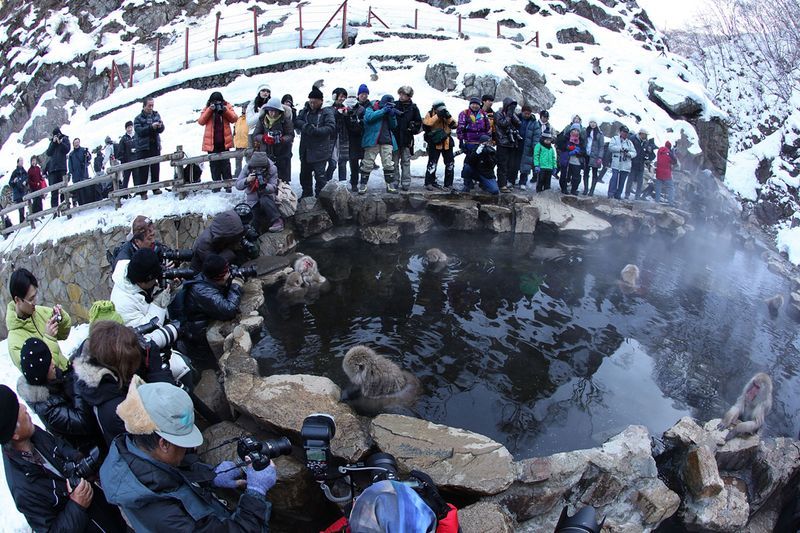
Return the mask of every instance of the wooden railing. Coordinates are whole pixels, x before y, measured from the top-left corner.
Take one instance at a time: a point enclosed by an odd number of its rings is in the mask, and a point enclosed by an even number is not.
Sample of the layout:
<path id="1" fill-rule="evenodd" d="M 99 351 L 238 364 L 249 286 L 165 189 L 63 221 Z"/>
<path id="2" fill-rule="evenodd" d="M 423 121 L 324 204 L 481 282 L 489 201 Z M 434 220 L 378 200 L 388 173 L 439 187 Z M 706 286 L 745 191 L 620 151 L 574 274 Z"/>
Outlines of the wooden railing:
<path id="1" fill-rule="evenodd" d="M 243 149 L 219 153 L 201 155 L 187 158 L 181 146 L 177 146 L 176 152 L 107 167 L 104 173 L 89 179 L 70 184 L 62 182 L 31 193 L 23 197 L 23 201 L 7 206 L 0 211 L 0 218 L 22 208 L 27 210 L 25 221 L 4 229 L 0 233 L 6 235 L 25 227 L 36 228 L 36 222 L 49 215 L 70 217 L 80 212 L 113 204 L 118 210 L 126 199 L 152 191 L 169 188 L 183 199 L 190 193 L 203 190 L 213 190 L 232 187 L 236 179 L 216 181 L 192 182 L 191 177 L 184 175 L 184 167 L 188 165 L 247 157 L 252 151 Z M 142 167 L 167 162 L 175 169 L 175 178 L 123 188 L 119 188 L 126 170 L 135 171 Z M 70 206 L 71 200 L 78 197 L 78 192 L 83 189 L 109 184 L 113 187 L 106 198 L 81 205 Z M 48 195 L 57 191 L 61 196 L 59 204 L 55 207 L 33 213 L 33 201 L 40 197 L 44 203 Z"/>

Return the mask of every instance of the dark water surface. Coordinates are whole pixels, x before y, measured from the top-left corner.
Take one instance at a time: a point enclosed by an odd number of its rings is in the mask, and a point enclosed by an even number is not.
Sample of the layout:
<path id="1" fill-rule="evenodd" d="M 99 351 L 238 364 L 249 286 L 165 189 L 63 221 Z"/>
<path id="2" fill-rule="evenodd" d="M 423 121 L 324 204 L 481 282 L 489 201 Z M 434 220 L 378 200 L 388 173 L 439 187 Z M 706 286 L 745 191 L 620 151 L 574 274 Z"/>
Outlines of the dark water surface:
<path id="1" fill-rule="evenodd" d="M 253 350 L 263 374 L 304 373 L 328 376 L 342 387 L 348 383 L 340 364 L 347 349 L 364 342 L 419 377 L 425 392 L 412 411 L 429 420 L 478 432 L 505 444 L 518 459 L 596 446 L 631 424 L 643 424 L 657 437 L 684 414 L 704 421 L 721 415 L 751 375 L 763 369 L 774 377 L 776 391 L 773 411 L 767 421 L 767 435 L 796 435 L 798 351 L 800 340 L 796 325 L 783 311 L 772 319 L 763 300 L 779 292 L 788 293 L 788 282 L 770 272 L 756 254 L 739 249 L 725 235 L 711 235 L 699 230 L 677 243 L 658 237 L 617 238 L 589 244 L 526 236 L 449 233 L 432 233 L 396 246 L 373 246 L 354 240 L 303 244 L 301 251 L 314 257 L 333 288 L 312 304 L 283 310 L 269 297 L 263 336 Z M 643 288 L 639 294 L 624 294 L 618 283 L 620 269 L 629 262 L 641 267 Z M 427 271 L 422 258 L 426 249 L 436 246 L 451 257 L 450 267 L 439 273 Z"/>

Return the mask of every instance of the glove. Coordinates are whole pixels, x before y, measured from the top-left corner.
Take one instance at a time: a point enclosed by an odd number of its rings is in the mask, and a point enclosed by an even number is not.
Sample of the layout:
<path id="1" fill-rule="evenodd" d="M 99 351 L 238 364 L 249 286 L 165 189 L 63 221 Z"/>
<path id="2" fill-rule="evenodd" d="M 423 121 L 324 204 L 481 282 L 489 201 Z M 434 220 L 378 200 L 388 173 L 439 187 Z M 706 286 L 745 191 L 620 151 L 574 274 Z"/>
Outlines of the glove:
<path id="1" fill-rule="evenodd" d="M 214 470 L 217 474 L 213 480 L 212 483 L 214 487 L 220 488 L 237 489 L 241 480 L 236 479 L 241 476 L 241 472 L 232 461 L 222 461 Z"/>
<path id="2" fill-rule="evenodd" d="M 541 168 L 538 166 L 537 166 L 534 168 L 534 172 L 538 174 L 539 172 L 540 174 Z"/>
<path id="3" fill-rule="evenodd" d="M 423 486 L 416 491 L 436 515 L 439 521 L 446 517 L 450 510 L 449 506 L 439 493 L 438 489 L 430 476 L 423 472 L 416 470 L 412 470 L 409 475 L 418 480 Z"/>
<path id="4" fill-rule="evenodd" d="M 275 142 L 275 138 L 268 133 L 263 134 L 263 142 L 268 145 L 273 145 Z"/>
<path id="5" fill-rule="evenodd" d="M 570 155 L 578 155 L 580 151 L 579 150 L 577 147 L 569 152 Z"/>
<path id="6" fill-rule="evenodd" d="M 271 463 L 265 470 L 257 471 L 250 465 L 248 466 L 246 471 L 247 483 L 247 488 L 265 496 L 267 491 L 271 489 L 275 484 L 277 480 L 277 473 L 274 464 Z"/>

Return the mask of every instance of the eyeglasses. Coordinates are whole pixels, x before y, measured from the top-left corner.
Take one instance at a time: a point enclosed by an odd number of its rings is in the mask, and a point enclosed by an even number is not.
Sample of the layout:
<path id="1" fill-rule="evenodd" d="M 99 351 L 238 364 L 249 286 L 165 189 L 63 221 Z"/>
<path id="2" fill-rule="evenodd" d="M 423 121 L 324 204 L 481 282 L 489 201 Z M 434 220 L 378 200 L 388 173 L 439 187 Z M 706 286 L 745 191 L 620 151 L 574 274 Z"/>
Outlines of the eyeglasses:
<path id="1" fill-rule="evenodd" d="M 34 294 L 29 301 L 27 298 L 22 298 L 22 300 L 30 305 L 35 306 L 36 301 L 38 296 L 38 292 Z"/>

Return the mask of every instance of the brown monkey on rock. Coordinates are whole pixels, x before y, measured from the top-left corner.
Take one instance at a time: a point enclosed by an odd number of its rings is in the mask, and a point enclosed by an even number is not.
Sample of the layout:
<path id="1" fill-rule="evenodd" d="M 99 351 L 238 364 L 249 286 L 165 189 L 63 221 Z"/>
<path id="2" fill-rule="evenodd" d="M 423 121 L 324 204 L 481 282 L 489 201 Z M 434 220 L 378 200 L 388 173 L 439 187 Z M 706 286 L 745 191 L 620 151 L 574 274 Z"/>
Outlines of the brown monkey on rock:
<path id="1" fill-rule="evenodd" d="M 726 435 L 725 440 L 727 441 L 739 435 L 748 434 L 756 434 L 762 426 L 766 417 L 772 409 L 772 396 L 773 386 L 771 378 L 765 373 L 761 372 L 756 374 L 747 382 L 735 404 L 729 409 L 716 429 L 732 428 Z"/>

